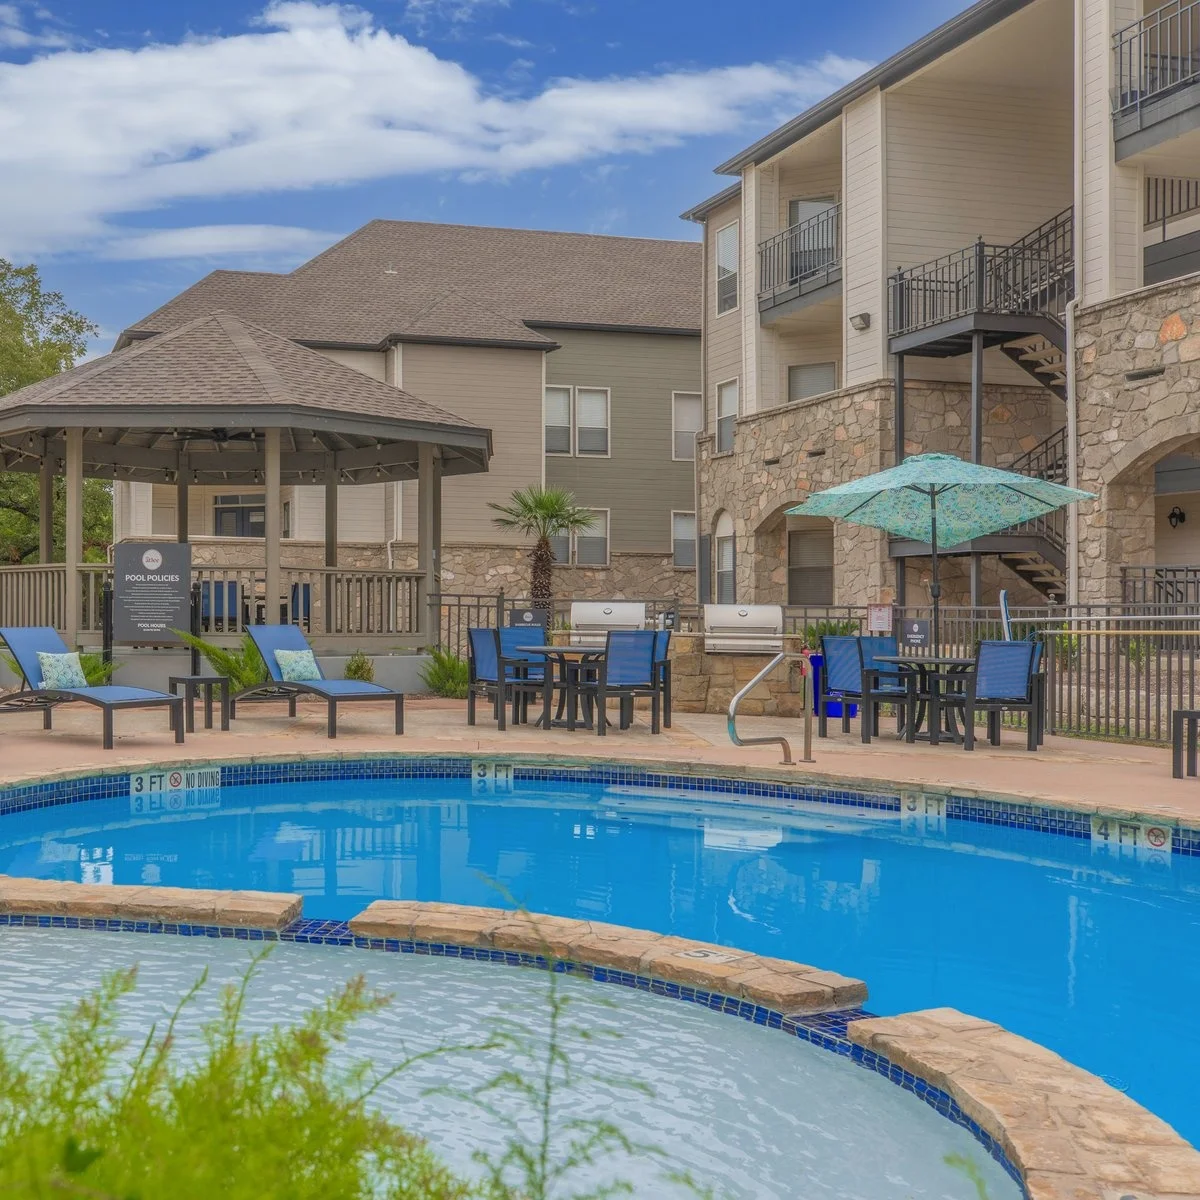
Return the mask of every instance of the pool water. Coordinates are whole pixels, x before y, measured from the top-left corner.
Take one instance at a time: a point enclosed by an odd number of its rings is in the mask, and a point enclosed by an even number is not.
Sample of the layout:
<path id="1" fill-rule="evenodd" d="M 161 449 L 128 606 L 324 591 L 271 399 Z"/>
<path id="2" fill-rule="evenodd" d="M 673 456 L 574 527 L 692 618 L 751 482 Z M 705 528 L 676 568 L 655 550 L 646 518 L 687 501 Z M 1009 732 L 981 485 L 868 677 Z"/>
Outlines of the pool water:
<path id="1" fill-rule="evenodd" d="M 1200 858 L 1175 855 L 1147 859 L 1096 852 L 1089 841 L 956 820 L 916 831 L 897 816 L 829 804 L 763 808 L 711 794 L 567 781 L 520 783 L 511 795 L 473 797 L 468 779 L 372 779 L 227 788 L 194 796 L 209 808 L 156 814 L 135 811 L 141 800 L 102 800 L 14 813 L 0 818 L 0 873 L 103 882 L 296 891 L 304 895 L 306 916 L 346 919 L 378 897 L 505 906 L 505 893 L 532 910 L 653 929 L 814 964 L 867 980 L 871 1011 L 886 1013 L 946 1005 L 999 1022 L 1111 1081 L 1200 1143 L 1200 1107 L 1194 1103 L 1194 1081 L 1200 1073 L 1200 1025 L 1192 1017 L 1200 990 Z"/>
<path id="2" fill-rule="evenodd" d="M 993 1200 L 1015 1200 L 1020 1190 L 969 1134 L 881 1077 L 798 1040 L 681 1002 L 559 976 L 567 996 L 565 1048 L 580 1084 L 559 1096 L 558 1117 L 613 1120 L 634 1142 L 662 1150 L 662 1157 L 617 1155 L 570 1179 L 573 1189 L 627 1180 L 639 1195 L 669 1198 L 695 1195 L 665 1179 L 667 1172 L 686 1170 L 720 1197 L 772 1200 L 801 1195 L 808 1200 L 945 1200 L 975 1194 L 966 1176 L 943 1161 L 950 1155 L 965 1157 L 981 1172 Z M 251 1030 L 294 1019 L 357 973 L 393 997 L 389 1007 L 358 1022 L 341 1053 L 383 1070 L 416 1053 L 480 1042 L 497 1027 L 517 1021 L 531 1038 L 530 1050 L 544 1045 L 547 975 L 538 971 L 351 949 L 278 944 L 248 991 L 245 1028 Z M 122 1004 L 120 1032 L 136 1046 L 208 965 L 211 979 L 178 1028 L 182 1053 L 194 1053 L 201 1024 L 215 1016 L 220 984 L 241 974 L 251 955 L 246 943 L 13 927 L 0 940 L 0 1026 L 26 1034 L 46 1016 L 46 995 L 68 1004 L 94 987 L 107 970 L 139 963 L 138 990 Z M 477 1148 L 498 1157 L 503 1152 L 504 1128 L 470 1103 L 435 1090 L 469 1091 L 490 1081 L 513 1061 L 507 1053 L 449 1053 L 424 1061 L 387 1082 L 377 1094 L 378 1105 L 398 1122 L 426 1137 L 447 1163 L 464 1174 L 478 1172 L 470 1157 Z M 500 1091 L 491 1100 L 513 1118 L 528 1112 L 511 1092 Z M 652 1088 L 650 1096 L 623 1084 L 632 1077 Z M 533 1060 L 517 1059 L 517 1067 L 532 1076 Z"/>

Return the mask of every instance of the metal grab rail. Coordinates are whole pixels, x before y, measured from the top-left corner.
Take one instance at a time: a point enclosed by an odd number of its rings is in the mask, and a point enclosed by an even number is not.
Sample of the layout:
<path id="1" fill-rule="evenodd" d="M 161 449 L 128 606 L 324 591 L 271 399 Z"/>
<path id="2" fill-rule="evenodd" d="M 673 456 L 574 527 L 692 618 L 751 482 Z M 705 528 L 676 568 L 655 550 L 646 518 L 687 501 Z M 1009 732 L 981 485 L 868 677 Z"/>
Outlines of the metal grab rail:
<path id="1" fill-rule="evenodd" d="M 804 756 L 801 761 L 807 763 L 815 762 L 812 756 L 812 711 L 810 681 L 810 669 L 806 656 L 800 653 L 781 652 L 772 658 L 770 662 L 733 696 L 728 707 L 727 728 L 731 742 L 738 747 L 779 743 L 782 748 L 784 765 L 793 765 L 793 759 L 789 741 L 781 735 L 743 738 L 737 733 L 736 724 L 737 708 L 743 698 L 781 663 L 786 660 L 804 660 L 805 665 L 802 671 L 802 697 L 804 716 Z"/>

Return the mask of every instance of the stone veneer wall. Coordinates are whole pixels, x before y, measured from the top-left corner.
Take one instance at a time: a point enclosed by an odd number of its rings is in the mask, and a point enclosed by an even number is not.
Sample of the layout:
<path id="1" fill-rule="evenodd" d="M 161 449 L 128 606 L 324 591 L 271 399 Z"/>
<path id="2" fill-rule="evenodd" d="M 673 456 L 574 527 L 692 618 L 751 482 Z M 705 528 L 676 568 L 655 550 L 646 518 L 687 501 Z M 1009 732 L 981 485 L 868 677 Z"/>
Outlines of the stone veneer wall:
<path id="1" fill-rule="evenodd" d="M 770 662 L 770 655 L 706 654 L 703 649 L 704 636 L 678 632 L 672 636 L 670 647 L 673 709 L 684 712 L 725 713 L 734 694 Z M 803 664 L 795 660 L 779 666 L 739 704 L 739 714 L 796 717 L 803 716 Z M 803 646 L 803 638 L 790 636 L 784 638 L 784 648 L 790 652 L 799 652 Z"/>
<path id="2" fill-rule="evenodd" d="M 1098 493 L 1098 501 L 1080 505 L 1079 574 L 1081 603 L 1113 603 L 1121 601 L 1120 566 L 1155 563 L 1155 462 L 1200 440 L 1200 278 L 1193 276 L 1160 284 L 1078 311 L 1075 337 L 1078 408 L 1079 487 Z M 1125 374 L 1137 371 L 1162 372 L 1140 380 L 1129 381 Z"/>
<path id="3" fill-rule="evenodd" d="M 737 555 L 737 596 L 742 602 L 779 603 L 786 601 L 787 571 L 786 509 L 814 492 L 892 465 L 893 390 L 890 381 L 878 381 L 799 403 L 778 407 L 737 419 L 733 452 L 716 455 L 711 433 L 698 438 L 699 529 L 711 535 L 718 513 L 726 510 L 734 520 Z M 984 462 L 1004 466 L 1062 426 L 1065 418 L 1060 400 L 1039 386 L 986 385 L 985 389 Z M 965 456 L 969 451 L 969 387 L 963 384 L 916 380 L 906 386 L 906 452 L 947 452 Z M 888 558 L 886 537 L 875 531 L 840 522 L 834 525 L 834 603 L 851 604 L 894 600 L 895 566 Z M 1006 568 L 995 562 L 988 577 L 1019 592 L 1024 583 Z M 947 569 L 947 598 L 957 595 L 958 563 Z M 919 569 L 910 567 L 910 580 L 920 580 Z M 919 590 L 909 601 L 922 601 Z"/>

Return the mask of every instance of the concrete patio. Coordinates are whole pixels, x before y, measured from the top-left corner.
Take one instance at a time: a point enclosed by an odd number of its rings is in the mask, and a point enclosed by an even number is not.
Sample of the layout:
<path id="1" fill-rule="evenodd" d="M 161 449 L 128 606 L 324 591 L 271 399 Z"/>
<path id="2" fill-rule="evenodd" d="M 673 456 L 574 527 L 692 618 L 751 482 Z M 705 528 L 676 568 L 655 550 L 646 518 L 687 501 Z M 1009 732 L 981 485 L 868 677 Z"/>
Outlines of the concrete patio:
<path id="1" fill-rule="evenodd" d="M 613 730 L 602 740 L 589 731 L 543 730 L 524 725 L 501 732 L 484 716 L 474 728 L 466 726 L 465 702 L 414 696 L 407 703 L 405 736 L 392 735 L 390 705 L 361 705 L 344 713 L 335 742 L 324 737 L 324 705 L 301 703 L 296 719 L 289 719 L 284 705 L 245 707 L 228 732 L 201 729 L 201 705 L 196 706 L 197 729 L 183 748 L 175 746 L 161 710 L 118 713 L 115 751 L 101 750 L 99 714 L 82 706 L 57 710 L 54 730 L 43 731 L 39 714 L 6 714 L 0 721 L 0 782 L 6 783 L 63 772 L 176 762 L 365 753 L 509 753 L 709 765 L 726 773 L 749 769 L 779 777 L 828 779 L 870 786 L 899 786 L 1043 801 L 1057 806 L 1142 814 L 1169 822 L 1200 825 L 1200 780 L 1172 780 L 1169 751 L 1163 748 L 1051 737 L 1036 755 L 1025 750 L 1023 734 L 1006 730 L 1000 748 L 981 742 L 970 755 L 955 745 L 910 745 L 886 736 L 862 746 L 855 721 L 847 736 L 834 721 L 827 739 L 814 738 L 814 763 L 782 767 L 777 746 L 736 748 L 729 742 L 722 715 L 676 713 L 673 728 L 653 737 L 645 714 L 639 712 L 631 730 Z M 793 718 L 746 717 L 738 723 L 743 736 L 781 734 L 791 740 L 795 757 L 802 753 L 802 722 Z"/>

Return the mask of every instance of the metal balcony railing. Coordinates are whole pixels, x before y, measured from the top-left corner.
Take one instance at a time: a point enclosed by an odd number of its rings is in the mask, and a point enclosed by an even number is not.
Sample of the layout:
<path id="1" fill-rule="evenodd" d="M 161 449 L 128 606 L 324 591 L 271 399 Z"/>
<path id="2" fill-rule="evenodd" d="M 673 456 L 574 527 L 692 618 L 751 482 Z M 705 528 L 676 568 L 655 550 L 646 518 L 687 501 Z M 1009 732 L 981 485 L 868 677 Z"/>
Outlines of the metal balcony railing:
<path id="1" fill-rule="evenodd" d="M 842 261 L 841 220 L 841 204 L 834 204 L 824 211 L 789 228 L 760 243 L 758 251 L 759 284 L 758 295 L 760 303 L 773 301 L 793 289 L 802 289 L 807 284 L 833 281 L 840 272 Z"/>
<path id="2" fill-rule="evenodd" d="M 1113 112 L 1116 117 L 1134 112 L 1146 103 L 1176 89 L 1195 83 L 1200 76 L 1200 0 L 1173 0 L 1115 33 L 1113 37 L 1114 69 Z"/>
<path id="3" fill-rule="evenodd" d="M 1168 177 L 1146 176 L 1145 181 L 1144 218 L 1144 228 L 1148 230 L 1157 226 L 1161 227 L 1162 238 L 1166 239 L 1169 222 L 1200 210 L 1200 179 L 1180 177 Z"/>
<path id="4" fill-rule="evenodd" d="M 1011 245 L 988 244 L 981 237 L 974 245 L 911 268 L 898 270 L 889 280 L 889 332 L 891 337 L 914 332 L 974 313 L 1017 314 L 1044 314 L 1060 317 L 1074 293 L 1073 210 L 1068 208 Z"/>

